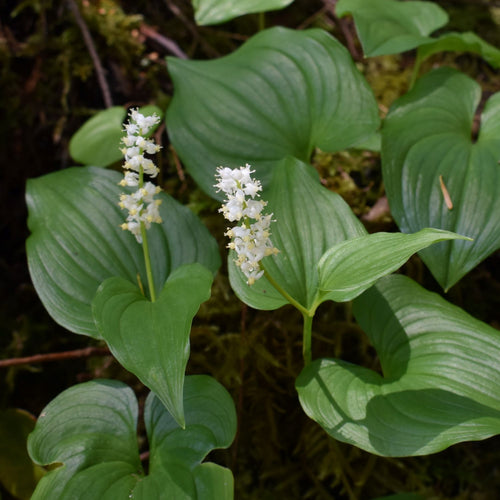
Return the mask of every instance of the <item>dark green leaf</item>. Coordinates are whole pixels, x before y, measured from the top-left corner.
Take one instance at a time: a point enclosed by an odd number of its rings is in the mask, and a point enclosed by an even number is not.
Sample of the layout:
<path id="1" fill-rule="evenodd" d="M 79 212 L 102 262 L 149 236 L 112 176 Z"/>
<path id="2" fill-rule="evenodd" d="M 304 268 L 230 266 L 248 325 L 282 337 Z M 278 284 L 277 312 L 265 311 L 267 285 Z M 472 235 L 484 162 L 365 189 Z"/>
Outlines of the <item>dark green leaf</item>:
<path id="1" fill-rule="evenodd" d="M 432 42 L 418 47 L 418 60 L 421 62 L 436 53 L 444 51 L 465 52 L 471 52 L 479 55 L 494 68 L 500 68 L 500 50 L 489 44 L 474 33 L 470 32 L 460 33 L 452 32 L 443 35 Z"/>
<path id="2" fill-rule="evenodd" d="M 409 234 L 426 227 L 440 228 L 473 238 L 473 242 L 461 240 L 443 242 L 424 250 L 420 254 L 442 287 L 447 290 L 478 263 L 500 247 L 500 142 L 498 138 L 500 134 L 500 93 L 494 94 L 486 103 L 481 119 L 481 127 L 477 139 L 472 137 L 474 113 L 481 97 L 481 90 L 478 84 L 466 76 L 448 68 L 442 68 L 425 75 L 408 94 L 399 99 L 390 110 L 383 129 L 382 153 L 384 181 L 392 213 L 401 231 Z"/>
<path id="3" fill-rule="evenodd" d="M 171 141 L 188 170 L 200 186 L 210 195 L 221 198 L 213 189 L 215 170 L 220 165 L 235 167 L 249 163 L 256 169 L 256 176 L 266 184 L 276 163 L 289 154 L 307 162 L 316 146 L 327 152 L 341 150 L 359 143 L 373 135 L 379 124 L 378 109 L 372 93 L 347 51 L 339 42 L 322 30 L 293 31 L 283 28 L 272 28 L 259 33 L 230 55 L 211 61 L 193 61 L 168 58 L 168 65 L 175 87 L 174 97 L 167 111 L 167 124 Z"/>
<path id="4" fill-rule="evenodd" d="M 319 288 L 318 262 L 324 253 L 331 247 L 348 239 L 365 235 L 366 231 L 344 200 L 337 194 L 328 190 L 322 186 L 316 173 L 307 165 L 292 157 L 288 157 L 276 165 L 273 178 L 269 189 L 263 193 L 262 198 L 268 201 L 265 213 L 272 213 L 275 222 L 271 224 L 271 241 L 281 252 L 277 255 L 264 258 L 262 262 L 266 269 L 282 288 L 307 310 L 315 305 Z M 240 299 L 252 307 L 259 309 L 275 309 L 289 302 L 280 296 L 264 277 L 251 286 L 246 285 L 246 279 L 234 263 L 231 254 L 229 260 L 229 273 L 231 285 Z"/>
<path id="5" fill-rule="evenodd" d="M 122 176 L 117 172 L 91 167 L 80 167 L 65 170 L 28 181 L 27 190 L 27 202 L 29 211 L 28 226 L 32 234 L 27 241 L 28 262 L 33 283 L 45 307 L 56 321 L 73 332 L 94 336 L 98 336 L 89 306 L 99 285 L 108 277 L 119 276 L 136 284 L 138 272 L 145 287 L 147 283 L 142 248 L 129 231 L 124 231 L 119 227 L 127 214 L 118 207 L 119 194 L 123 190 L 118 184 Z M 155 224 L 148 232 L 154 279 L 157 293 L 161 291 L 169 274 L 182 264 L 198 262 L 215 272 L 220 262 L 217 245 L 207 230 L 188 208 L 182 206 L 166 194 L 161 193 L 162 204 L 159 209 L 164 222 L 160 225 Z"/>
<path id="6" fill-rule="evenodd" d="M 125 134 L 123 130 L 123 125 L 127 112 L 123 107 L 117 106 L 99 112 L 82 125 L 82 126 L 72 137 L 70 141 L 69 148 L 70 154 L 75 161 L 88 165 L 105 167 L 119 161 L 123 158 L 121 139 Z M 162 113 L 157 106 L 146 106 L 138 110 L 147 117 L 155 113 L 160 117 Z"/>
<path id="7" fill-rule="evenodd" d="M 473 318 L 459 308 L 450 304 L 436 294 L 427 291 L 408 278 L 400 275 L 393 275 L 381 279 L 377 284 L 354 301 L 354 313 L 361 326 L 367 333 L 379 357 L 383 375 L 369 369 L 340 360 L 330 359 L 317 360 L 305 368 L 297 379 L 296 385 L 301 403 L 307 414 L 316 421 L 334 438 L 357 446 L 372 453 L 387 456 L 412 456 L 433 453 L 459 442 L 484 439 L 500 432 L 500 332 Z"/>
<path id="8" fill-rule="evenodd" d="M 36 500 L 56 499 L 103 500 L 165 500 L 174 498 L 178 500 L 231 500 L 233 479 L 230 471 L 215 464 L 201 462 L 213 448 L 229 446 L 235 434 L 236 420 L 234 405 L 228 393 L 212 378 L 205 376 L 186 377 L 185 392 L 186 430 L 180 429 L 158 399 L 152 396 L 148 398 L 145 411 L 146 427 L 151 446 L 149 475 L 145 476 L 140 462 L 136 436 L 137 416 L 137 402 L 131 389 L 118 381 L 98 380 L 81 384 L 63 392 L 44 409 L 28 442 L 29 453 L 36 462 L 44 465 L 59 464 L 40 481 L 32 498 Z"/>
<path id="9" fill-rule="evenodd" d="M 417 1 L 377 0 L 339 0 L 336 6 L 336 13 L 338 17 L 342 17 L 349 13 L 353 15 L 357 31 L 365 56 L 370 57 L 388 54 L 394 54 L 403 52 L 433 41 L 428 35 L 448 23 L 448 17 L 446 12 L 433 2 Z"/>
<path id="10" fill-rule="evenodd" d="M 387 233 L 381 232 L 351 239 L 335 245 L 324 254 L 319 263 L 319 288 L 325 294 L 322 300 L 332 300 L 340 302 L 352 300 L 370 287 L 380 278 L 395 271 L 405 263 L 413 254 L 426 247 L 440 241 L 459 239 L 464 239 L 460 235 L 436 229 L 424 229 L 414 234 L 394 233 Z"/>
<path id="11" fill-rule="evenodd" d="M 119 363 L 133 373 L 158 396 L 180 425 L 184 426 L 183 393 L 184 376 L 189 354 L 189 337 L 192 320 L 202 302 L 208 300 L 213 276 L 211 271 L 196 263 L 182 266 L 174 270 L 167 280 L 161 293 L 155 302 L 148 300 L 135 285 L 120 277 L 108 278 L 98 289 L 92 304 L 92 308 L 96 326 L 99 333 L 106 342 Z"/>
<path id="12" fill-rule="evenodd" d="M 195 19 L 198 25 L 208 25 L 222 23 L 245 14 L 269 11 L 283 8 L 293 2 L 293 0 L 239 0 L 236 2 L 233 0 L 192 0 L 193 5 L 195 12 Z"/>
<path id="13" fill-rule="evenodd" d="M 0 482 L 10 494 L 17 498 L 24 500 L 30 499 L 39 477 L 43 476 L 43 470 L 37 466 L 33 464 L 27 453 L 26 446 L 26 442 L 28 435 L 33 429 L 35 425 L 35 418 L 27 412 L 16 409 L 0 410 Z"/>

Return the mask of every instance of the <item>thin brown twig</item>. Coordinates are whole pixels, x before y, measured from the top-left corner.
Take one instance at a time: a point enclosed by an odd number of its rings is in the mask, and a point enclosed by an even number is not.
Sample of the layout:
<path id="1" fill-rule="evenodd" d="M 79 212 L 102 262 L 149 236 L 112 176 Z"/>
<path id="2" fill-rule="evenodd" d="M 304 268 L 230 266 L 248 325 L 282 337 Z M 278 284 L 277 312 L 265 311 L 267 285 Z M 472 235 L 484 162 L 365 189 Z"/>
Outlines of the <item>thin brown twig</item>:
<path id="1" fill-rule="evenodd" d="M 113 106 L 110 90 L 105 77 L 104 70 L 98 55 L 92 38 L 89 30 L 80 12 L 75 0 L 67 0 L 68 6 L 73 14 L 82 34 L 84 41 L 93 63 L 96 73 L 99 85 L 100 86 L 106 108 L 109 108 Z"/>
<path id="2" fill-rule="evenodd" d="M 200 44 L 205 52 L 209 57 L 218 57 L 220 54 L 201 36 L 195 23 L 185 16 L 181 9 L 171 0 L 164 0 L 168 8 L 186 27 L 190 32 L 194 40 Z"/>
<path id="3" fill-rule="evenodd" d="M 354 38 L 351 32 L 351 23 L 347 20 L 338 18 L 335 11 L 337 0 L 323 0 L 328 12 L 334 21 L 339 27 L 344 37 L 349 51 L 352 57 L 356 61 L 362 61 L 362 57 L 359 52 L 356 46 Z"/>
<path id="4" fill-rule="evenodd" d="M 105 347 L 88 347 L 86 348 L 55 353 L 40 354 L 24 357 L 0 360 L 0 368 L 26 364 L 42 363 L 70 359 L 84 358 L 94 356 L 103 356 L 110 355 L 109 349 Z"/>
<path id="5" fill-rule="evenodd" d="M 187 59 L 188 57 L 184 51 L 172 40 L 162 35 L 155 30 L 151 27 L 145 24 L 142 24 L 139 29 L 140 31 L 145 37 L 155 41 L 169 52 L 179 58 L 183 59 Z"/>

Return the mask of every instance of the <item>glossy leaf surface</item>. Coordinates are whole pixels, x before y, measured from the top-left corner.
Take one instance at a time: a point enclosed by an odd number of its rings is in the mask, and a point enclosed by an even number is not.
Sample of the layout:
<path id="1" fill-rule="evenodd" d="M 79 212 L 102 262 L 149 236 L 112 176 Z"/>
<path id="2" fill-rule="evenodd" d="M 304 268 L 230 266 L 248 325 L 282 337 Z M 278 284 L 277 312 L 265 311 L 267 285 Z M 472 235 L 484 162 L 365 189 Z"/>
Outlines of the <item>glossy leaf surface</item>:
<path id="1" fill-rule="evenodd" d="M 72 332 L 98 337 L 90 307 L 91 303 L 99 285 L 108 278 L 118 276 L 136 284 L 138 272 L 143 284 L 147 284 L 142 249 L 132 234 L 119 228 L 127 214 L 118 207 L 119 194 L 124 190 L 118 184 L 122 176 L 117 172 L 91 167 L 76 167 L 27 181 L 27 202 L 29 211 L 28 226 L 32 234 L 27 241 L 27 254 L 31 277 L 38 294 L 47 310 L 56 321 Z M 169 274 L 182 264 L 198 262 L 215 272 L 219 265 L 220 259 L 216 243 L 208 231 L 191 211 L 165 194 L 161 193 L 162 204 L 159 209 L 164 222 L 160 225 L 155 224 L 148 232 L 151 257 L 157 295 L 161 291 Z"/>
<path id="2" fill-rule="evenodd" d="M 266 185 L 277 162 L 290 155 L 307 162 L 316 146 L 327 152 L 341 150 L 372 137 L 379 124 L 378 109 L 371 90 L 351 59 L 347 50 L 336 40 L 322 30 L 294 31 L 277 27 L 260 32 L 230 55 L 212 61 L 193 61 L 168 58 L 168 67 L 174 83 L 174 96 L 167 111 L 167 125 L 171 141 L 187 169 L 201 188 L 211 195 L 222 199 L 221 193 L 215 194 L 215 170 L 219 166 L 237 167 L 249 162 L 256 171 L 255 175 Z"/>
<path id="3" fill-rule="evenodd" d="M 108 345 L 113 354 L 120 364 L 133 373 L 156 394 L 180 425 L 184 426 L 183 391 L 186 365 L 189 357 L 189 338 L 192 320 L 202 302 L 208 300 L 213 277 L 211 272 L 199 264 L 188 264 L 175 269 L 168 278 L 162 291 L 156 301 L 152 302 L 143 295 L 137 286 L 120 277 L 108 278 L 98 289 L 92 304 L 92 310 L 98 332 Z"/>
<path id="4" fill-rule="evenodd" d="M 127 110 L 120 106 L 116 106 L 97 113 L 83 124 L 77 132 L 72 136 L 69 146 L 70 155 L 76 161 L 86 165 L 105 167 L 121 160 L 124 157 L 120 150 L 123 146 L 121 140 L 126 134 L 123 130 L 123 123 L 127 114 Z M 144 106 L 139 111 L 146 116 L 152 115 L 154 113 L 161 117 L 162 112 L 157 106 Z"/>
<path id="5" fill-rule="evenodd" d="M 448 16 L 444 10 L 432 2 L 418 1 L 376 0 L 339 0 L 336 6 L 336 13 L 338 17 L 342 17 L 349 13 L 353 16 L 358 34 L 365 56 L 370 57 L 382 55 L 400 53 L 415 48 L 432 40 L 428 35 L 448 23 Z"/>
<path id="6" fill-rule="evenodd" d="M 461 239 L 461 236 L 445 231 L 433 229 L 424 229 L 414 234 L 394 233 L 387 233 L 381 232 L 347 240 L 332 247 L 324 254 L 319 263 L 319 287 L 324 296 L 323 300 L 332 300 L 340 302 L 352 300 L 370 287 L 380 278 L 395 271 L 400 267 L 415 253 L 437 242 L 448 240 Z"/>
<path id="7" fill-rule="evenodd" d="M 227 391 L 212 378 L 205 376 L 191 376 L 186 379 L 185 392 L 186 430 L 180 429 L 157 398 L 151 395 L 147 399 L 145 411 L 146 429 L 150 445 L 150 461 L 149 474 L 145 476 L 139 457 L 136 432 L 138 411 L 136 399 L 131 389 L 120 382 L 108 380 L 97 380 L 75 386 L 63 392 L 44 409 L 29 440 L 29 452 L 34 461 L 43 465 L 60 464 L 41 480 L 32 499 L 56 498 L 62 500 L 77 498 L 84 500 L 126 500 L 130 498 L 140 500 L 159 499 L 228 500 L 232 498 L 232 475 L 229 470 L 214 464 L 201 462 L 211 449 L 229 446 L 235 434 L 236 420 L 234 405 Z"/>
<path id="8" fill-rule="evenodd" d="M 331 247 L 348 239 L 366 235 L 366 230 L 340 195 L 330 191 L 321 185 L 316 172 L 307 165 L 292 157 L 289 157 L 277 164 L 270 187 L 262 195 L 262 199 L 269 201 L 264 213 L 272 213 L 275 221 L 271 225 L 271 241 L 281 252 L 277 255 L 264 258 L 262 262 L 266 269 L 285 291 L 308 310 L 314 303 L 319 289 L 319 276 L 317 266 L 323 254 Z M 255 309 L 274 309 L 288 303 L 272 286 L 264 276 L 251 286 L 246 285 L 246 279 L 233 262 L 234 258 L 231 254 L 228 263 L 231 286 L 240 299 Z"/>
<path id="9" fill-rule="evenodd" d="M 420 255 L 443 288 L 448 289 L 478 263 L 500 247 L 500 140 L 500 93 L 495 94 L 486 102 L 481 118 L 481 126 L 477 138 L 472 137 L 474 114 L 481 97 L 481 90 L 478 84 L 466 76 L 448 68 L 443 68 L 424 75 L 408 94 L 396 101 L 387 117 L 382 136 L 383 175 L 392 214 L 402 232 L 412 233 L 426 227 L 440 228 L 473 238 L 474 242 L 459 240 L 440 243 L 422 251 Z"/>
<path id="10" fill-rule="evenodd" d="M 235 2 L 234 0 L 192 0 L 194 11 L 195 9 L 195 19 L 198 25 L 208 25 L 222 23 L 245 14 L 263 12 L 280 9 L 285 7 L 294 1 L 292 0 L 239 0 Z"/>
<path id="11" fill-rule="evenodd" d="M 372 453 L 387 456 L 412 456 L 433 453 L 459 442 L 485 439 L 500 432 L 500 332 L 475 319 L 459 308 L 450 304 L 436 294 L 427 291 L 408 278 L 399 274 L 384 278 L 354 301 L 354 314 L 361 326 L 368 335 L 379 356 L 383 375 L 366 368 L 335 359 L 316 360 L 302 371 L 296 383 L 300 401 L 306 413 L 336 439 L 353 444 Z"/>

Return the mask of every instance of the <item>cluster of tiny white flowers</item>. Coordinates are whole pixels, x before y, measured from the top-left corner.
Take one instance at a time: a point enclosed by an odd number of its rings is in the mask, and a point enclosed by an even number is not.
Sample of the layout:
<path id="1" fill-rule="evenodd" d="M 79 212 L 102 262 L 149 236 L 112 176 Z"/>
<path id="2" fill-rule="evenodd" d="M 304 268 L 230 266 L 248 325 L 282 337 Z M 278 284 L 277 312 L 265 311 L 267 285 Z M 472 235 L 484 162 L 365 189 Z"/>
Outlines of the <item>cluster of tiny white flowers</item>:
<path id="1" fill-rule="evenodd" d="M 218 191 L 222 191 L 227 195 L 223 205 L 219 210 L 227 220 L 241 222 L 241 224 L 227 229 L 225 234 L 232 240 L 226 247 L 235 251 L 239 257 L 234 261 L 247 278 L 247 284 L 252 285 L 265 273 L 259 262 L 265 257 L 280 252 L 271 244 L 269 227 L 272 220 L 272 214 L 263 215 L 262 211 L 268 202 L 256 199 L 262 189 L 260 181 L 251 179 L 252 169 L 247 163 L 246 166 L 233 169 L 225 167 L 218 167 L 216 177 L 219 182 L 215 186 Z"/>
<path id="2" fill-rule="evenodd" d="M 161 147 L 145 137 L 153 127 L 160 122 L 160 118 L 155 114 L 145 117 L 136 110 L 131 110 L 129 123 L 125 125 L 126 136 L 122 138 L 123 147 L 121 151 L 125 158 L 124 168 L 125 170 L 124 177 L 120 183 L 121 186 L 139 187 L 133 194 L 121 194 L 119 205 L 122 209 L 129 210 L 126 222 L 121 225 L 122 229 L 131 231 L 139 243 L 142 243 L 141 224 L 148 230 L 152 223 L 162 223 L 158 208 L 162 201 L 154 198 L 162 189 L 150 182 L 143 182 L 143 175 L 147 174 L 151 177 L 156 177 L 159 170 L 152 160 L 145 158 L 144 154 L 153 154 L 159 151 Z"/>

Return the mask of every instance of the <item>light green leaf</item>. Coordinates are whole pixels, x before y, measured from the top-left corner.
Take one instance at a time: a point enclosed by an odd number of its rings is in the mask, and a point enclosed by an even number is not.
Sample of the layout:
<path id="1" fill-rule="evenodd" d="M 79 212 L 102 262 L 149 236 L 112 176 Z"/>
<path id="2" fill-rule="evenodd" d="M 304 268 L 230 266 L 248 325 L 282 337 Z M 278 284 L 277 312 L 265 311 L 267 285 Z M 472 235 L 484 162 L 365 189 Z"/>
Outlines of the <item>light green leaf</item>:
<path id="1" fill-rule="evenodd" d="M 366 290 L 382 277 L 395 271 L 400 267 L 415 253 L 430 245 L 442 241 L 466 238 L 443 230 L 428 228 L 414 234 L 394 233 L 387 233 L 381 232 L 351 239 L 335 245 L 324 254 L 319 263 L 319 288 L 324 295 L 321 300 L 331 300 L 339 302 L 352 300 Z"/>
<path id="2" fill-rule="evenodd" d="M 417 1 L 377 0 L 339 0 L 336 6 L 336 16 L 342 17 L 350 13 L 354 19 L 359 39 L 362 45 L 365 56 L 370 57 L 382 55 L 400 53 L 415 48 L 432 40 L 428 35 L 448 23 L 448 16 L 445 11 L 433 2 Z"/>
<path id="3" fill-rule="evenodd" d="M 119 194 L 124 190 L 118 184 L 122 176 L 117 172 L 91 167 L 77 167 L 29 180 L 27 186 L 28 224 L 31 234 L 27 241 L 28 262 L 32 281 L 44 305 L 53 318 L 70 331 L 91 336 L 98 336 L 91 313 L 90 304 L 99 285 L 106 279 L 113 276 L 119 276 L 135 284 L 139 273 L 143 285 L 147 283 L 142 249 L 130 232 L 121 230 L 120 226 L 127 214 L 118 207 Z M 216 242 L 194 214 L 164 193 L 159 193 L 163 203 L 160 207 L 163 224 L 154 224 L 148 232 L 151 258 L 156 291 L 160 292 L 169 274 L 182 264 L 198 262 L 215 272 L 221 263 Z"/>
<path id="4" fill-rule="evenodd" d="M 203 190 L 222 200 L 222 193 L 216 194 L 213 186 L 215 171 L 218 166 L 237 167 L 249 162 L 256 171 L 255 175 L 266 185 L 277 162 L 290 154 L 307 163 L 316 146 L 325 151 L 338 151 L 359 143 L 373 135 L 379 124 L 378 109 L 371 90 L 353 62 L 348 52 L 340 43 L 322 30 L 295 31 L 277 27 L 260 32 L 230 55 L 212 61 L 193 61 L 168 58 L 168 65 L 175 89 L 173 98 L 167 112 L 167 125 L 171 141 L 187 169 Z"/>
<path id="5" fill-rule="evenodd" d="M 199 264 L 195 263 L 182 266 L 174 270 L 167 280 L 161 293 L 155 303 L 148 300 L 135 285 L 120 277 L 109 278 L 100 285 L 92 303 L 92 310 L 98 332 L 107 343 L 111 351 L 121 365 L 133 373 L 158 396 L 180 425 L 184 426 L 183 397 L 183 388 L 186 365 L 189 357 L 189 337 L 192 320 L 202 302 L 208 300 L 213 277 L 211 272 Z"/>
<path id="6" fill-rule="evenodd" d="M 69 146 L 70 155 L 76 161 L 88 165 L 105 167 L 121 160 L 124 157 L 120 150 L 123 146 L 120 141 L 125 134 L 123 131 L 123 123 L 127 114 L 126 109 L 120 106 L 116 106 L 99 112 L 83 124 L 77 132 L 72 136 Z M 142 114 L 149 116 L 155 113 L 159 116 L 163 113 L 157 106 L 146 106 L 139 109 Z"/>
<path id="7" fill-rule="evenodd" d="M 444 51 L 465 52 L 471 52 L 479 55 L 494 68 L 500 68 L 500 50 L 488 43 L 472 32 L 459 33 L 455 32 L 451 32 L 443 35 L 431 42 L 421 46 L 418 49 L 418 59 L 420 63 L 436 53 Z"/>
<path id="8" fill-rule="evenodd" d="M 357 320 L 368 335 L 379 357 L 383 375 L 366 368 L 335 359 L 317 360 L 306 367 L 298 377 L 296 384 L 301 404 L 308 415 L 317 422 L 334 438 L 357 446 L 372 453 L 385 456 L 413 456 L 434 453 L 459 442 L 485 439 L 500 432 L 500 332 L 475 319 L 459 308 L 450 304 L 438 295 L 427 291 L 408 278 L 400 275 L 393 275 L 381 279 L 377 284 L 355 300 L 353 311 Z"/>
<path id="9" fill-rule="evenodd" d="M 471 137 L 474 112 L 481 98 L 481 90 L 478 84 L 465 75 L 448 68 L 442 68 L 422 76 L 413 89 L 394 104 L 387 116 L 382 135 L 382 161 L 384 180 L 392 214 L 402 232 L 411 233 L 426 227 L 440 228 L 473 238 L 474 242 L 459 240 L 440 243 L 422 251 L 420 255 L 442 287 L 448 289 L 477 264 L 500 247 L 500 156 L 500 93 L 494 94 L 486 103 L 481 119 L 481 128 L 477 140 Z M 450 198 L 452 209 L 445 196 Z"/>
<path id="10" fill-rule="evenodd" d="M 234 0 L 192 0 L 194 11 L 195 9 L 195 19 L 198 25 L 208 25 L 222 23 L 242 15 L 251 13 L 264 12 L 284 8 L 293 2 L 293 0 L 239 0 L 235 2 Z"/>
<path id="11" fill-rule="evenodd" d="M 33 429 L 35 425 L 35 418 L 30 414 L 22 410 L 16 409 L 9 409 L 0 411 L 0 482 L 4 487 L 13 497 L 24 500 L 30 499 L 39 477 L 42 477 L 44 471 L 33 463 L 27 453 L 26 446 L 26 442 L 28 435 Z"/>
<path id="12" fill-rule="evenodd" d="M 319 288 L 319 278 L 317 266 L 323 254 L 331 247 L 348 239 L 365 235 L 366 231 L 344 200 L 337 194 L 321 186 L 316 172 L 307 165 L 292 157 L 287 157 L 275 167 L 272 181 L 268 190 L 263 193 L 262 198 L 268 201 L 265 213 L 272 213 L 275 221 L 271 225 L 271 241 L 281 252 L 277 255 L 264 258 L 262 262 L 268 272 L 282 288 L 307 310 L 315 304 Z M 246 279 L 233 262 L 234 258 L 231 254 L 228 263 L 231 286 L 240 299 L 252 307 L 259 309 L 274 309 L 288 303 L 272 286 L 264 277 L 251 286 L 246 285 Z"/>
<path id="13" fill-rule="evenodd" d="M 233 497 L 231 471 L 217 465 L 201 462 L 212 449 L 229 446 L 235 434 L 236 420 L 234 405 L 227 391 L 212 378 L 205 376 L 186 377 L 185 391 L 186 429 L 181 430 L 158 400 L 150 394 L 145 407 L 146 428 L 150 445 L 150 460 L 149 475 L 145 476 L 139 457 L 136 432 L 138 411 L 136 399 L 131 389 L 118 381 L 98 380 L 78 385 L 63 392 L 44 409 L 28 442 L 29 453 L 34 461 L 42 465 L 59 464 L 40 481 L 33 496 L 33 500 L 44 500 L 48 498 L 90 500 L 127 500 L 131 498 L 138 500 L 165 500 L 173 498 L 191 500 L 229 500 Z"/>

